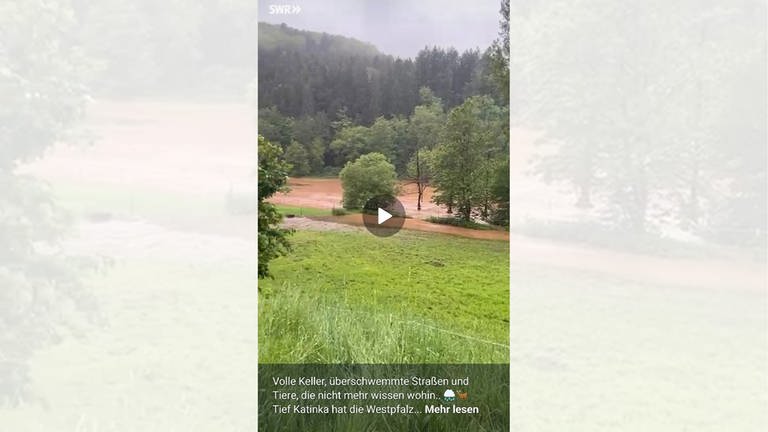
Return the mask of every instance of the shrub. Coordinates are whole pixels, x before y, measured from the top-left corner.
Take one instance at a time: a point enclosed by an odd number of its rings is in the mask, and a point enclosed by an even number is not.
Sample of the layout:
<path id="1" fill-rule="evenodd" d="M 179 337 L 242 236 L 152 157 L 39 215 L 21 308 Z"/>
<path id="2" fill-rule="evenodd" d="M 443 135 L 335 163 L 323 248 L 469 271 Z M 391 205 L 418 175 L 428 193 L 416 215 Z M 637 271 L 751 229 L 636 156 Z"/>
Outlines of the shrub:
<path id="1" fill-rule="evenodd" d="M 343 190 L 343 208 L 348 209 L 361 209 L 366 201 L 372 197 L 379 195 L 395 195 L 397 178 L 396 172 L 394 167 L 382 153 L 370 153 L 362 156 L 353 162 L 348 162 L 340 173 Z"/>
<path id="2" fill-rule="evenodd" d="M 490 225 L 482 224 L 472 221 L 465 220 L 458 217 L 436 217 L 432 216 L 427 219 L 429 222 L 439 224 L 449 225 L 466 228 L 482 230 L 491 230 L 495 228 Z"/>

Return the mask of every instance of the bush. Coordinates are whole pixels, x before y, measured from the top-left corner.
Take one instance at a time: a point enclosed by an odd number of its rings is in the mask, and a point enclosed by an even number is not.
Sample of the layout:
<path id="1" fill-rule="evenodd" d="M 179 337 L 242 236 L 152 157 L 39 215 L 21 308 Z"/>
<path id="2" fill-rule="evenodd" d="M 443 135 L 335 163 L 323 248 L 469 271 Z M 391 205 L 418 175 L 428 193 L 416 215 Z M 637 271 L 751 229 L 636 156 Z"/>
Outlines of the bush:
<path id="1" fill-rule="evenodd" d="M 336 208 L 334 207 L 331 212 L 333 216 L 343 216 L 348 214 L 350 213 L 346 210 L 342 208 Z"/>
<path id="2" fill-rule="evenodd" d="M 436 217 L 432 216 L 427 219 L 428 222 L 439 224 L 450 225 L 465 228 L 475 229 L 482 230 L 492 230 L 495 228 L 493 226 L 465 220 L 458 217 Z"/>
<path id="3" fill-rule="evenodd" d="M 361 209 L 366 201 L 372 197 L 379 195 L 395 195 L 397 178 L 396 172 L 394 167 L 382 153 L 370 153 L 362 156 L 353 162 L 348 162 L 340 173 L 340 177 L 343 189 L 343 208 L 348 209 Z"/>

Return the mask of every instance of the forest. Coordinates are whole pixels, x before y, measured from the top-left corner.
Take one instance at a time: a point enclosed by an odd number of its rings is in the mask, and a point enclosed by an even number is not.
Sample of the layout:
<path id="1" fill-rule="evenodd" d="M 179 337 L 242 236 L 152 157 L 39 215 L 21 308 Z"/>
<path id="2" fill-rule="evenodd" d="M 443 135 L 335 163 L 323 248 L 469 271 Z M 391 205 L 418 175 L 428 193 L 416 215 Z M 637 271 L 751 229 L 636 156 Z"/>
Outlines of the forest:
<path id="1" fill-rule="evenodd" d="M 628 10 L 601 0 L 590 0 L 585 8 L 563 2 L 512 4 L 510 72 L 512 127 L 542 132 L 529 171 L 540 181 L 568 189 L 572 204 L 596 218 L 599 224 L 620 231 L 655 232 L 664 224 L 712 241 L 764 246 L 766 241 L 765 98 L 765 43 L 760 1 L 745 0 L 726 7 L 716 2 L 679 1 L 657 17 L 652 6 Z M 335 176 L 347 160 L 373 150 L 387 155 L 402 179 L 417 178 L 408 168 L 415 165 L 414 115 L 424 117 L 422 88 L 428 88 L 440 103 L 444 117 L 470 97 L 489 95 L 497 106 L 506 106 L 507 89 L 499 89 L 488 46 L 460 53 L 448 47 L 425 47 L 412 59 L 395 58 L 366 43 L 342 36 L 317 33 L 257 22 L 255 3 L 242 0 L 222 2 L 81 1 L 71 1 L 72 18 L 79 23 L 67 39 L 88 54 L 77 61 L 79 75 L 88 81 L 90 94 L 137 97 L 148 94 L 171 96 L 190 91 L 216 99 L 242 100 L 250 85 L 252 100 L 258 98 L 259 133 L 282 147 L 293 165 L 292 175 Z M 559 15 L 573 16 L 573 24 L 561 23 Z M 612 41 L 601 37 L 608 31 L 619 35 Z M 255 92 L 257 67 L 263 81 Z"/>
<path id="2" fill-rule="evenodd" d="M 531 172 L 546 183 L 567 187 L 574 196 L 573 203 L 615 231 L 659 234 L 661 227 L 673 227 L 701 239 L 766 249 L 766 59 L 764 2 L 748 0 L 725 4 L 709 1 L 650 2 L 630 7 L 599 0 L 591 0 L 581 5 L 565 2 L 515 4 L 511 16 L 511 89 L 514 123 L 542 132 L 537 144 L 540 150 L 533 160 Z"/>
<path id="3" fill-rule="evenodd" d="M 427 87 L 442 101 L 446 109 L 454 108 L 470 96 L 490 94 L 499 102 L 503 101 L 501 94 L 490 78 L 490 51 L 475 49 L 460 53 L 452 48 L 424 47 L 414 59 L 403 59 L 379 53 L 372 45 L 339 36 L 293 29 L 284 24 L 279 26 L 259 22 L 259 108 L 274 107 L 285 116 L 297 118 L 325 113 L 337 120 L 341 110 L 355 123 L 369 126 L 379 117 L 409 117 L 419 102 L 419 88 Z"/>
<path id="4" fill-rule="evenodd" d="M 259 133 L 268 140 L 281 146 L 293 176 L 321 175 L 334 176 L 347 164 L 368 153 L 381 153 L 392 163 L 400 179 L 416 183 L 420 192 L 429 184 L 439 192 L 434 199 L 465 220 L 476 217 L 506 225 L 506 197 L 508 193 L 508 119 L 506 75 L 500 76 L 499 48 L 495 45 L 484 50 L 473 49 L 460 53 L 454 48 L 423 47 L 414 59 L 403 59 L 380 53 L 371 45 L 341 36 L 299 30 L 283 25 L 259 24 Z"/>

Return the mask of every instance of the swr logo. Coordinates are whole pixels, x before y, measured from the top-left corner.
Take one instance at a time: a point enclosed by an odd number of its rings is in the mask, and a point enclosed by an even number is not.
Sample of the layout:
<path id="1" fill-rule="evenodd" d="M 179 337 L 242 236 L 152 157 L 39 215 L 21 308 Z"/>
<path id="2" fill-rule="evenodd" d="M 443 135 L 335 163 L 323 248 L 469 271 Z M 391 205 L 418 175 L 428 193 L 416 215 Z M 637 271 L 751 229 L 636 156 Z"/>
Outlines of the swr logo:
<path id="1" fill-rule="evenodd" d="M 297 14 L 301 12 L 301 7 L 298 5 L 291 5 L 286 4 L 282 5 L 269 5 L 269 15 L 286 14 Z"/>

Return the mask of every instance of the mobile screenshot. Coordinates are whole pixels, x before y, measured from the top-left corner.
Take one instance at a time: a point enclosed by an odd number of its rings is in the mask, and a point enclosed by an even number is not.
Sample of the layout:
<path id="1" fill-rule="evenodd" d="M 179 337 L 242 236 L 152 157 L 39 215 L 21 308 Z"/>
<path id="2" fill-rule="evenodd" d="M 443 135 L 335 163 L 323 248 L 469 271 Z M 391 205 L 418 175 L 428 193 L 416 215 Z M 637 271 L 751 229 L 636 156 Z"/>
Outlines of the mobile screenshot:
<path id="1" fill-rule="evenodd" d="M 486 0 L 1 0 L 0 17 L 0 432 L 433 432 L 768 431 L 768 77 L 766 0 L 532 1 Z"/>
<path id="2" fill-rule="evenodd" d="M 259 261 L 258 354 L 259 431 L 361 431 L 366 430 L 429 431 L 507 431 L 509 427 L 509 71 L 509 2 L 386 2 L 324 1 L 260 4 L 258 28 L 258 180 Z"/>
<path id="3" fill-rule="evenodd" d="M 768 41 L 766 0 L 532 1 L 484 0 L 1 0 L 0 17 L 0 432 L 435 432 L 768 431 Z"/>

